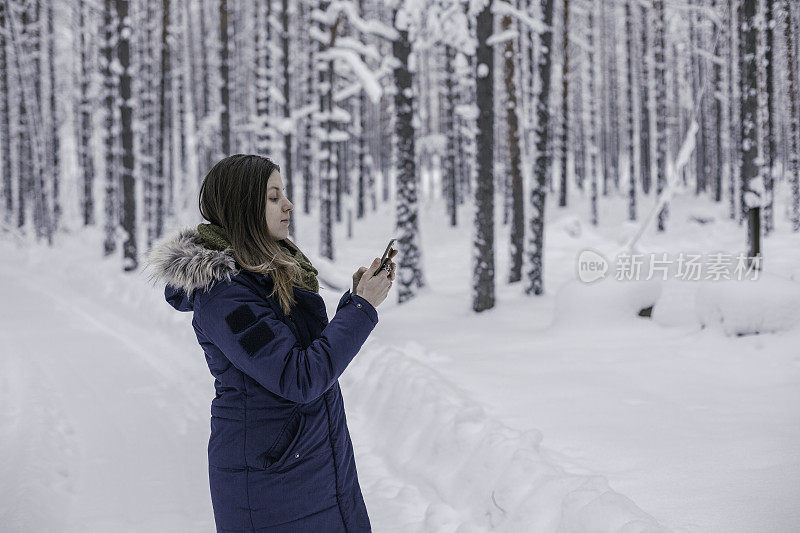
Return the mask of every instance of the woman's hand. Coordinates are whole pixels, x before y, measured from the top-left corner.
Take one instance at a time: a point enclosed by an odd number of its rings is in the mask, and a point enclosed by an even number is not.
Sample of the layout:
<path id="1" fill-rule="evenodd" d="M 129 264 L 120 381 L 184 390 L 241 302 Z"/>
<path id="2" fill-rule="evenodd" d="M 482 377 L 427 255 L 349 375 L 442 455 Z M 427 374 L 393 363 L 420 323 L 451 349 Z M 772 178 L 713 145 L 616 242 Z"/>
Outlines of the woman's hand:
<path id="1" fill-rule="evenodd" d="M 353 275 L 353 284 L 351 294 L 356 294 L 356 290 L 359 283 L 363 274 L 367 269 L 367 267 L 360 267 Z M 395 263 L 390 260 L 398 253 L 398 249 L 392 249 L 389 254 L 389 258 L 390 262 L 388 263 L 392 269 L 392 273 L 390 276 L 390 280 L 393 280 L 395 276 L 394 271 L 396 267 Z"/>
<path id="2" fill-rule="evenodd" d="M 380 258 L 375 258 L 369 268 L 362 267 L 354 276 L 354 281 L 357 275 L 360 279 L 356 285 L 356 291 L 352 294 L 357 294 L 368 301 L 372 306 L 377 308 L 386 298 L 395 276 L 396 264 L 390 260 L 387 264 L 390 270 L 382 269 L 375 275 L 380 266 Z M 389 256 L 390 259 L 395 256 L 398 250 L 393 250 Z"/>

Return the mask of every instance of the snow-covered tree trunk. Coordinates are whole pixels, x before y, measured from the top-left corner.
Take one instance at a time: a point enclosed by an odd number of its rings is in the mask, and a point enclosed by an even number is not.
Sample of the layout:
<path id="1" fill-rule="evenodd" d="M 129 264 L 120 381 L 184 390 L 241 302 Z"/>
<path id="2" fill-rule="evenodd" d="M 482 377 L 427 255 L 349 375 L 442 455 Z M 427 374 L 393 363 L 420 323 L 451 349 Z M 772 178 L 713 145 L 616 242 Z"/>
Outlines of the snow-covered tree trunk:
<path id="1" fill-rule="evenodd" d="M 598 198 L 599 194 L 598 141 L 597 135 L 598 127 L 598 108 L 597 101 L 598 79 L 598 53 L 597 49 L 599 42 L 597 38 L 597 31 L 595 22 L 597 18 L 597 8 L 590 0 L 590 4 L 587 8 L 587 36 L 588 46 L 587 53 L 588 85 L 587 89 L 588 99 L 587 107 L 589 116 L 588 125 L 588 141 L 589 163 L 588 175 L 590 183 L 590 223 L 597 227 L 599 220 Z"/>
<path id="2" fill-rule="evenodd" d="M 155 220 L 150 222 L 154 224 L 154 230 L 150 236 L 156 238 L 161 238 L 164 228 L 164 205 L 165 183 L 167 179 L 167 173 L 172 169 L 167 165 L 165 148 L 172 151 L 172 147 L 166 142 L 171 136 L 170 122 L 171 106 L 170 95 L 171 91 L 170 52 L 169 34 L 170 20 L 170 0 L 162 0 L 161 11 L 160 60 L 159 107 L 157 142 L 155 155 L 156 161 Z M 146 245 L 149 250 L 153 242 L 149 239 Z"/>
<path id="3" fill-rule="evenodd" d="M 199 7 L 200 37 L 199 35 L 201 59 L 200 84 L 202 89 L 201 96 L 201 122 L 202 126 L 200 134 L 202 139 L 201 161 L 205 172 L 209 171 L 218 153 L 219 149 L 212 140 L 217 137 L 218 130 L 211 131 L 210 125 L 212 109 L 212 81 L 214 77 L 214 71 L 209 61 L 213 49 L 209 44 L 207 36 L 213 32 L 213 24 L 208 21 L 207 3 L 201 3 Z"/>
<path id="4" fill-rule="evenodd" d="M 635 153 L 636 146 L 635 131 L 635 121 L 633 89 L 634 85 L 634 51 L 633 40 L 634 36 L 633 23 L 633 0 L 626 0 L 625 9 L 626 42 L 627 62 L 627 84 L 626 88 L 627 110 L 627 122 L 628 168 L 629 172 L 628 181 L 628 218 L 632 221 L 636 220 L 636 176 Z"/>
<path id="5" fill-rule="evenodd" d="M 230 65 L 229 61 L 231 33 L 229 29 L 228 15 L 229 15 L 227 0 L 219 0 L 219 20 L 220 50 L 220 76 L 221 80 L 220 89 L 221 106 L 220 115 L 221 152 L 220 157 L 231 155 L 231 119 L 230 76 L 229 78 Z"/>
<path id="6" fill-rule="evenodd" d="M 105 190 L 104 199 L 104 255 L 108 256 L 116 252 L 116 231 L 119 223 L 118 180 L 119 175 L 116 150 L 118 125 L 116 99 L 118 87 L 118 78 L 114 69 L 116 43 L 118 38 L 118 22 L 114 5 L 115 0 L 104 0 L 104 10 L 102 56 L 101 61 L 103 80 L 103 94 L 105 111 L 103 135 L 104 143 L 104 162 L 105 166 L 104 175 Z"/>
<path id="7" fill-rule="evenodd" d="M 510 39 L 503 44 L 503 73 L 505 89 L 504 94 L 505 100 L 504 104 L 507 126 L 505 130 L 509 156 L 507 172 L 510 189 L 510 217 L 511 221 L 510 242 L 510 261 L 508 277 L 508 282 L 512 283 L 522 280 L 522 275 L 524 244 L 524 194 L 521 170 L 520 149 L 517 104 L 517 89 L 515 81 L 515 64 L 514 41 Z M 509 31 L 512 26 L 512 17 L 507 14 L 502 17 L 502 31 Z"/>
<path id="8" fill-rule="evenodd" d="M 729 51 L 730 55 L 728 69 L 729 88 L 728 95 L 728 105 L 730 120 L 729 128 L 730 136 L 730 166 L 731 172 L 728 191 L 729 205 L 729 218 L 741 222 L 743 214 L 740 208 L 739 193 L 741 182 L 741 157 L 742 153 L 741 146 L 740 108 L 739 101 L 740 96 L 739 69 L 740 62 L 739 43 L 739 16 L 740 12 L 739 0 L 728 0 L 729 24 Z"/>
<path id="9" fill-rule="evenodd" d="M 408 62 L 411 46 L 407 27 L 398 27 L 398 15 L 396 9 L 393 14 L 393 25 L 397 30 L 399 35 L 393 42 L 392 48 L 395 61 L 394 76 L 396 91 L 394 96 L 397 151 L 397 197 L 396 204 L 397 214 L 396 227 L 399 249 L 398 279 L 400 283 L 398 294 L 398 304 L 414 298 L 417 289 L 425 286 L 421 268 L 421 249 L 419 245 L 418 186 L 418 179 L 414 156 L 415 150 L 414 127 L 412 123 L 413 98 L 412 87 L 412 78 Z"/>
<path id="10" fill-rule="evenodd" d="M 741 21 L 741 48 L 742 52 L 740 77 L 742 90 L 741 107 L 742 151 L 742 184 L 748 221 L 747 236 L 750 260 L 754 261 L 760 254 L 760 207 L 762 187 L 758 182 L 760 171 L 758 157 L 758 96 L 757 33 L 756 20 L 758 0 L 744 0 L 742 4 Z"/>
<path id="11" fill-rule="evenodd" d="M 541 48 L 539 58 L 539 70 L 541 83 L 537 106 L 537 129 L 536 158 L 533 181 L 530 194 L 531 201 L 529 251 L 530 268 L 528 275 L 529 284 L 525 289 L 526 294 L 540 295 L 544 292 L 543 281 L 543 259 L 546 183 L 548 174 L 552 171 L 550 154 L 548 150 L 550 119 L 550 95 L 553 58 L 553 22 L 554 0 L 542 0 L 542 11 L 545 28 L 541 35 Z"/>
<path id="12" fill-rule="evenodd" d="M 91 143 L 93 127 L 92 122 L 92 114 L 94 102 L 90 97 L 90 51 L 89 47 L 90 37 L 87 14 L 88 6 L 86 0 L 79 0 L 78 6 L 79 18 L 78 32 L 80 63 L 79 83 L 80 91 L 80 96 L 78 104 L 78 116 L 77 163 L 81 179 L 81 191 L 80 200 L 83 226 L 95 225 L 93 187 L 95 174 L 94 169 L 94 157 Z"/>
<path id="13" fill-rule="evenodd" d="M 667 183 L 667 143 L 668 139 L 667 122 L 666 66 L 665 53 L 665 28 L 666 30 L 664 0 L 653 0 L 653 7 L 656 17 L 654 29 L 654 48 L 656 91 L 656 123 L 657 133 L 656 138 L 657 156 L 656 160 L 657 172 L 656 193 L 661 194 Z M 668 204 L 664 204 L 658 214 L 658 231 L 664 231 Z"/>
<path id="14" fill-rule="evenodd" d="M 616 1 L 614 0 L 608 5 L 606 0 L 602 0 L 602 11 L 600 15 L 602 38 L 603 45 L 600 50 L 602 88 L 603 95 L 601 104 L 604 111 L 604 119 L 601 131 L 602 135 L 603 185 L 603 195 L 607 195 L 609 191 L 609 182 L 611 179 L 616 190 L 619 186 L 619 114 L 618 89 L 619 85 L 617 61 L 617 45 L 618 37 L 616 33 Z"/>
<path id="15" fill-rule="evenodd" d="M 271 60 L 270 40 L 271 34 L 269 21 L 271 14 L 271 0 L 256 3 L 256 26 L 254 38 L 256 50 L 255 76 L 256 80 L 256 113 L 257 117 L 256 136 L 256 149 L 258 154 L 267 157 L 275 157 L 271 152 L 274 148 L 269 129 L 269 122 L 274 118 L 270 116 L 270 92 L 273 87 L 272 68 L 275 62 Z"/>
<path id="16" fill-rule="evenodd" d="M 293 100 L 291 96 L 291 72 L 289 67 L 290 49 L 290 17 L 288 0 L 281 0 L 281 33 L 280 37 L 282 57 L 282 90 L 283 94 L 282 115 L 286 122 L 290 123 Z M 287 184 L 287 197 L 291 200 L 295 198 L 295 177 L 292 157 L 293 147 L 293 136 L 295 129 L 295 125 L 291 124 L 284 134 L 284 145 L 282 173 L 283 178 Z M 290 233 L 295 234 L 293 226 L 295 218 L 290 218 Z"/>
<path id="17" fill-rule="evenodd" d="M 303 178 L 303 213 L 307 215 L 311 213 L 311 206 L 315 185 L 313 163 L 314 121 L 309 114 L 302 119 L 301 132 L 298 148 L 301 152 L 298 158 L 298 172 Z M 302 63 L 301 91 L 298 103 L 307 107 L 315 104 L 314 97 L 315 93 L 314 80 L 316 57 L 316 49 L 313 45 L 307 31 L 299 31 L 298 48 L 300 50 L 298 63 Z M 298 19 L 300 28 L 306 28 L 310 26 L 310 7 L 304 2 L 300 2 L 297 7 L 299 11 Z"/>
<path id="18" fill-rule="evenodd" d="M 718 203 L 722 201 L 723 193 L 723 185 L 725 181 L 730 179 L 730 168 L 729 109 L 725 102 L 728 92 L 729 80 L 727 76 L 727 65 L 730 52 L 725 45 L 728 40 L 729 23 L 727 18 L 730 14 L 725 12 L 723 4 L 724 0 L 712 0 L 712 8 L 716 11 L 724 12 L 721 24 L 717 29 L 718 32 L 714 54 L 718 59 L 714 66 L 716 91 L 714 97 L 715 115 L 716 119 L 715 130 L 717 157 L 717 168 L 715 172 L 714 201 Z"/>
<path id="19" fill-rule="evenodd" d="M 321 149 L 317 154 L 317 168 L 319 173 L 320 187 L 320 255 L 334 261 L 333 237 L 332 228 L 334 220 L 333 205 L 334 185 L 337 180 L 336 165 L 338 161 L 334 145 L 331 141 L 332 126 L 333 94 L 333 61 L 318 57 L 318 63 L 314 66 L 318 73 L 319 107 L 319 114 L 317 132 L 321 139 L 320 143 Z M 333 45 L 338 24 L 334 24 L 330 29 L 322 20 L 319 27 L 321 35 L 319 45 L 320 55 Z M 324 12 L 328 9 L 329 2 L 322 0 L 319 6 L 320 11 Z"/>
<path id="20" fill-rule="evenodd" d="M 586 174 L 586 157 L 587 153 L 586 140 L 586 122 L 584 114 L 585 107 L 583 86 L 584 88 L 585 66 L 587 54 L 584 50 L 580 55 L 580 60 L 575 71 L 575 81 L 573 90 L 571 91 L 573 103 L 573 129 L 572 137 L 577 145 L 574 149 L 574 165 L 575 181 L 578 188 L 582 191 L 584 190 Z"/>
<path id="21" fill-rule="evenodd" d="M 120 99 L 119 104 L 120 114 L 121 160 L 120 178 L 121 186 L 121 215 L 120 219 L 121 227 L 124 232 L 123 249 L 123 270 L 128 271 L 138 269 L 135 185 L 132 118 L 133 114 L 130 65 L 130 37 L 132 31 L 128 0 L 116 0 L 119 28 L 117 36 L 118 42 L 119 79 Z"/>
<path id="22" fill-rule="evenodd" d="M 562 7 L 563 18 L 562 29 L 562 71 L 561 75 L 562 87 L 562 101 L 561 118 L 562 130 L 560 162 L 560 175 L 559 206 L 563 207 L 567 205 L 568 179 L 568 159 L 570 123 L 569 106 L 569 78 L 570 58 L 569 47 L 570 43 L 569 36 L 569 26 L 570 4 L 570 0 L 564 0 Z"/>
<path id="23" fill-rule="evenodd" d="M 706 191 L 707 179 L 705 156 L 706 152 L 705 108 L 699 100 L 701 89 L 701 84 L 706 80 L 705 67 L 705 61 L 698 52 L 702 45 L 700 41 L 700 33 L 696 19 L 696 10 L 690 8 L 692 4 L 698 4 L 700 0 L 690 0 L 689 23 L 689 48 L 692 76 L 692 97 L 696 104 L 698 115 L 697 120 L 700 127 L 696 141 L 696 148 L 693 154 L 695 163 L 695 178 L 696 194 Z"/>
<path id="24" fill-rule="evenodd" d="M 175 122 L 179 144 L 178 149 L 178 171 L 180 176 L 181 192 L 188 189 L 187 148 L 187 110 L 190 105 L 192 94 L 187 88 L 190 84 L 190 68 L 193 63 L 191 55 L 187 53 L 186 38 L 189 30 L 186 15 L 186 6 L 189 0 L 177 0 L 177 7 L 175 11 L 175 29 L 171 34 L 175 36 L 173 44 L 175 50 L 172 56 L 176 58 L 173 73 L 173 90 L 175 105 L 174 116 L 178 117 Z M 174 170 L 171 174 L 175 176 Z"/>
<path id="25" fill-rule="evenodd" d="M 775 25 L 774 6 L 774 0 L 763 0 L 766 4 L 766 27 L 765 36 L 766 40 L 764 53 L 766 85 L 766 112 L 764 118 L 767 131 L 764 146 L 766 152 L 764 160 L 764 185 L 766 200 L 764 207 L 764 234 L 768 235 L 774 230 L 773 197 L 773 174 L 775 169 L 776 153 L 776 131 L 777 127 L 774 113 L 776 108 L 776 93 L 774 76 L 775 46 L 774 29 Z"/>
<path id="26" fill-rule="evenodd" d="M 138 74 L 132 81 L 137 87 L 131 89 L 132 94 L 137 93 L 139 104 L 135 109 L 137 126 L 136 130 L 137 140 L 134 144 L 137 150 L 136 162 L 138 167 L 134 169 L 136 174 L 142 176 L 144 212 L 142 221 L 146 230 L 146 247 L 150 247 L 157 237 L 154 233 L 157 175 L 157 138 L 158 134 L 157 103 L 158 92 L 155 68 L 156 63 L 155 52 L 156 35 L 155 28 L 157 17 L 156 0 L 146 0 L 129 6 L 133 8 L 128 16 L 137 21 L 131 27 L 140 28 L 137 32 L 131 34 L 130 38 L 138 37 L 137 46 L 130 47 L 135 54 L 135 70 Z"/>
<path id="27" fill-rule="evenodd" d="M 0 72 L 5 73 L 0 78 L 0 164 L 2 164 L 3 192 L 3 208 L 4 214 L 3 221 L 6 226 L 11 227 L 14 206 L 12 185 L 11 138 L 11 119 L 10 115 L 11 103 L 9 81 L 10 66 L 7 53 L 7 37 L 10 33 L 8 16 L 12 15 L 6 11 L 6 2 L 0 2 Z"/>
<path id="28" fill-rule="evenodd" d="M 455 78 L 455 49 L 447 43 L 445 49 L 445 82 L 446 88 L 443 117 L 445 133 L 447 140 L 443 181 L 445 185 L 446 197 L 446 205 L 450 220 L 450 227 L 457 227 L 458 200 L 457 195 L 456 156 L 458 134 L 455 121 L 455 108 L 457 101 L 455 89 L 457 82 Z"/>
<path id="29" fill-rule="evenodd" d="M 55 2 L 49 1 L 47 7 L 47 57 L 49 84 L 49 123 L 50 129 L 49 133 L 50 139 L 48 166 L 50 170 L 49 178 L 52 186 L 52 217 L 49 228 L 48 236 L 50 239 L 52 235 L 61 225 L 61 219 L 62 213 L 60 197 L 60 182 L 61 178 L 60 157 L 60 145 L 59 124 L 56 100 L 57 91 L 55 72 L 55 42 L 54 19 Z"/>
<path id="30" fill-rule="evenodd" d="M 27 108 L 30 114 L 30 137 L 34 142 L 33 155 L 33 162 L 34 222 L 34 226 L 37 238 L 45 238 L 52 234 L 51 219 L 51 213 L 48 203 L 50 196 L 48 189 L 48 182 L 45 178 L 45 169 L 49 172 L 48 163 L 49 156 L 48 151 L 50 147 L 44 127 L 44 118 L 46 107 L 44 102 L 42 56 L 43 33 L 42 14 L 42 0 L 33 0 L 34 16 L 29 25 L 30 49 L 33 71 L 26 71 L 26 76 L 31 78 L 34 90 L 27 92 L 25 96 L 28 100 Z"/>
<path id="31" fill-rule="evenodd" d="M 475 232 L 472 256 L 473 270 L 472 305 L 473 311 L 480 312 L 494 307 L 495 299 L 494 218 L 494 86 L 494 59 L 493 48 L 486 42 L 493 33 L 494 21 L 492 10 L 492 0 L 489 0 L 477 16 L 476 32 L 477 38 L 476 61 L 476 93 L 478 110 L 477 127 L 477 179 L 475 191 Z"/>
<path id="32" fill-rule="evenodd" d="M 789 179 L 791 187 L 791 216 L 792 230 L 800 233 L 800 104 L 798 100 L 798 93 L 797 70 L 798 66 L 795 27 L 793 23 L 793 12 L 790 0 L 784 0 L 784 31 L 787 53 L 787 73 L 791 115 L 789 119 L 790 125 L 790 143 L 789 160 L 790 172 Z"/>
<path id="33" fill-rule="evenodd" d="M 640 106 L 640 155 L 642 191 L 647 195 L 650 190 L 652 171 L 652 159 L 651 154 L 652 150 L 650 137 L 651 131 L 650 106 L 651 82 L 652 84 L 651 70 L 650 21 L 651 8 L 643 3 L 640 7 L 641 15 L 641 41 L 642 47 L 641 51 Z"/>

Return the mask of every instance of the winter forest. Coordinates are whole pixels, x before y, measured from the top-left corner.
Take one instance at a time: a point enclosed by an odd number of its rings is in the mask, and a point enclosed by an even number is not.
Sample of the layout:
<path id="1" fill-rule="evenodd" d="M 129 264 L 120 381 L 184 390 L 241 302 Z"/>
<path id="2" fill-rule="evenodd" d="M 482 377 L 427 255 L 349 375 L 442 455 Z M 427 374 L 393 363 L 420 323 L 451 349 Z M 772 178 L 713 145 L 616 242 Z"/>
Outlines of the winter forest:
<path id="1" fill-rule="evenodd" d="M 800 148 L 800 2 L 783 0 L 0 0 L 0 401 L 12 407 L 0 421 L 0 521 L 14 531 L 213 531 L 205 461 L 212 380 L 186 317 L 178 317 L 143 280 L 144 258 L 153 245 L 174 229 L 197 224 L 199 184 L 215 162 L 234 153 L 265 155 L 278 164 L 293 210 L 289 234 L 315 264 L 328 306 L 348 287 L 350 273 L 381 253 L 390 237 L 398 240 L 396 292 L 379 311 L 382 324 L 341 379 L 365 499 L 375 532 L 791 531 L 800 520 L 800 357 Z M 156 426 L 143 412 L 160 412 Z"/>

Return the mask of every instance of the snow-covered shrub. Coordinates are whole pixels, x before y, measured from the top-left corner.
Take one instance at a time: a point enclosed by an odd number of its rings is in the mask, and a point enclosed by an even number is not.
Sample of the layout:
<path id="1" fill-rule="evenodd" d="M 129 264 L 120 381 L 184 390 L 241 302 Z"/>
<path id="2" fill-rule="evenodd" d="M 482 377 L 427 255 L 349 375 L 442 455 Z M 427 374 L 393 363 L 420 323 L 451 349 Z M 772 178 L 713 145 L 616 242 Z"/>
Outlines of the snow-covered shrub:
<path id="1" fill-rule="evenodd" d="M 696 316 L 704 327 L 720 328 L 726 335 L 742 335 L 777 332 L 789 330 L 800 324 L 800 284 L 777 276 L 761 273 L 757 280 L 735 280 L 703 281 L 697 291 L 695 299 Z"/>

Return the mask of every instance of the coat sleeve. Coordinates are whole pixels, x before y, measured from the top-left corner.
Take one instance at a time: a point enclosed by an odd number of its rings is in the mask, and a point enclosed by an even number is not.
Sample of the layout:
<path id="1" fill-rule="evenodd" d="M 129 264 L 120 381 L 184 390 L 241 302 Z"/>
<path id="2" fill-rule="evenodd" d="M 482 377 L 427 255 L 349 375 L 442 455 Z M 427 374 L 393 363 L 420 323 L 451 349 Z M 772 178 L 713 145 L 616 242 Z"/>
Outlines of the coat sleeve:
<path id="1" fill-rule="evenodd" d="M 348 297 L 346 303 L 341 303 L 335 315 L 318 337 L 304 350 L 291 329 L 279 319 L 272 307 L 243 283 L 231 282 L 203 301 L 195 302 L 194 321 L 204 335 L 220 349 L 235 367 L 275 394 L 294 402 L 307 403 L 321 396 L 339 377 L 358 352 L 378 321 L 377 311 L 369 302 L 357 295 Z"/>
<path id="2" fill-rule="evenodd" d="M 339 310 L 351 300 L 351 292 L 349 288 L 343 295 L 340 299 L 339 303 L 338 303 L 336 311 L 338 313 Z"/>

